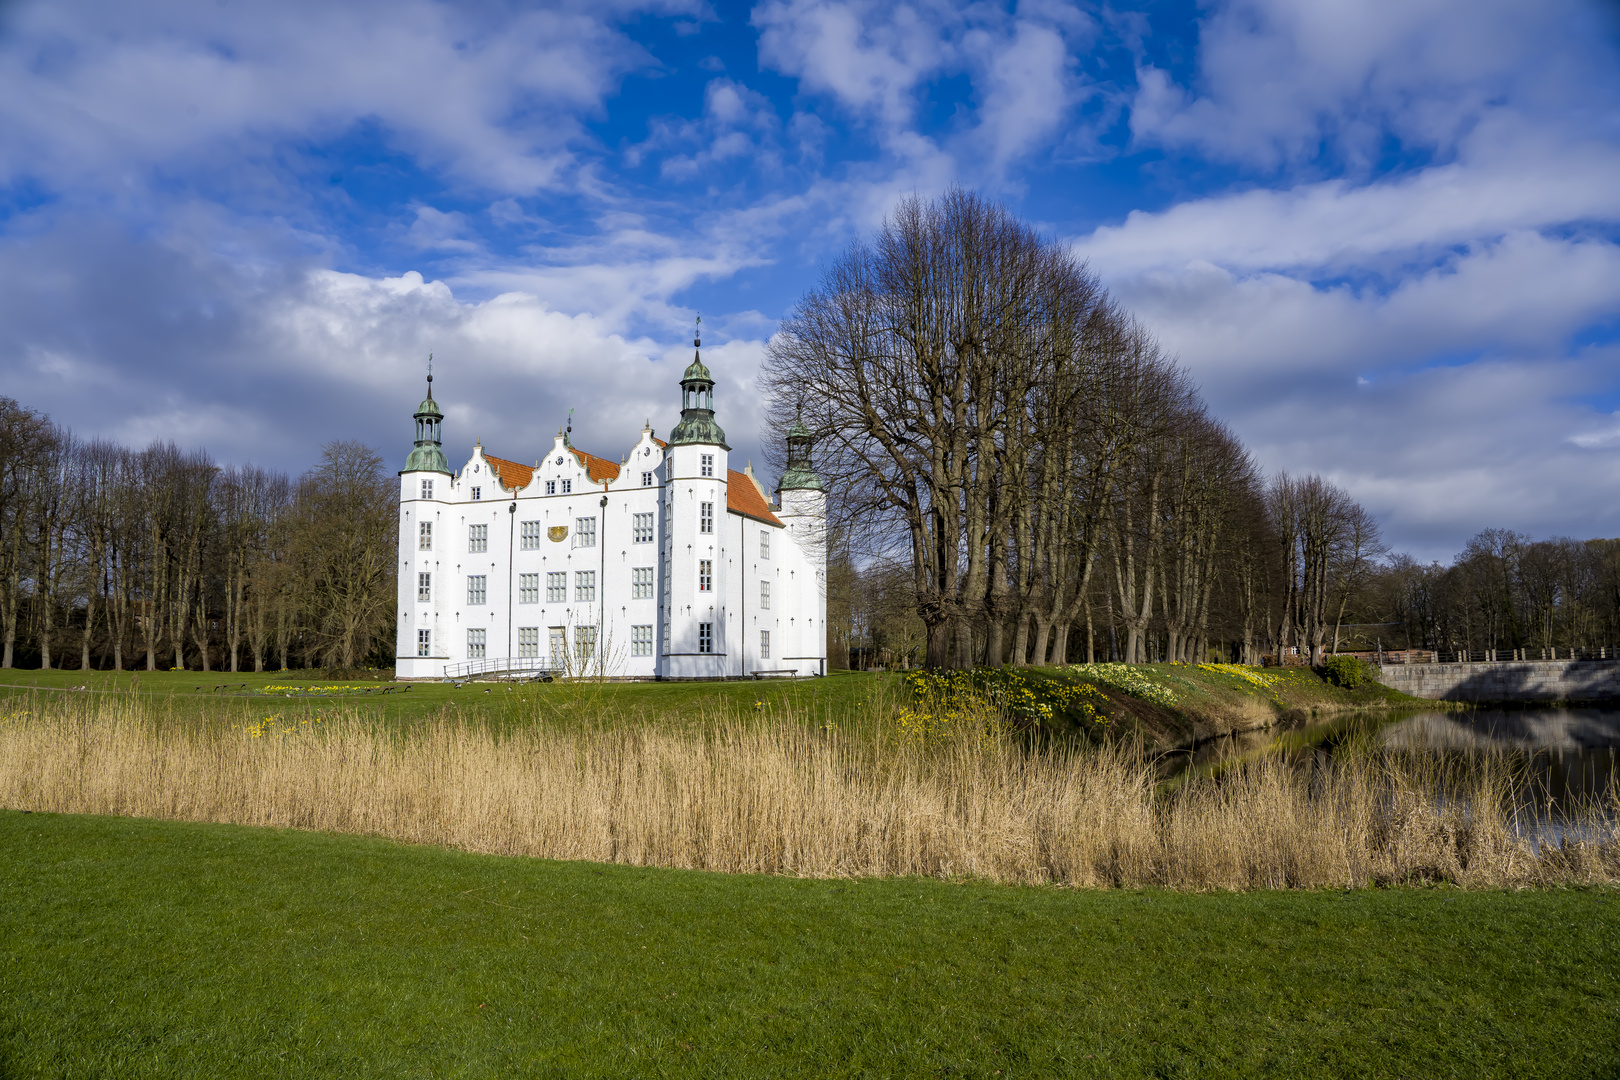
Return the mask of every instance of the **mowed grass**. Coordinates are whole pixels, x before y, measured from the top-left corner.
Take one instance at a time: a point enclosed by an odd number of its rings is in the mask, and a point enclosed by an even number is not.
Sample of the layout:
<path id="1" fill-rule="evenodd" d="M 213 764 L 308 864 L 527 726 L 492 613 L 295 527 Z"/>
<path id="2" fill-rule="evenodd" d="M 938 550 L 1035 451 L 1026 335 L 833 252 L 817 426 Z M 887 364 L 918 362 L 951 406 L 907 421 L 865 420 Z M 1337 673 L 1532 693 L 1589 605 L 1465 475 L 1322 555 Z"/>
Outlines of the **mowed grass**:
<path id="1" fill-rule="evenodd" d="M 84 693 L 165 698 L 187 708 L 214 702 L 251 704 L 293 718 L 318 715 L 335 702 L 363 708 L 389 720 L 413 721 L 451 707 L 500 722 L 508 712 L 516 720 L 625 717 L 772 707 L 821 723 L 848 723 L 872 697 L 898 700 L 900 675 L 888 673 L 840 672 L 816 679 L 719 682 L 639 682 L 465 683 L 459 687 L 439 682 L 411 683 L 409 691 L 380 692 L 389 683 L 358 681 L 327 683 L 299 678 L 300 672 L 246 673 L 179 671 L 137 672 L 13 669 L 0 672 L 0 700 L 26 698 L 29 694 Z M 269 690 L 273 687 L 295 687 L 291 696 Z M 245 684 L 251 696 L 244 698 L 236 688 Z"/>
<path id="2" fill-rule="evenodd" d="M 1245 1076 L 1584 1077 L 1620 1075 L 1620 895 L 1612 890 L 1181 893 L 1081 891 L 914 880 L 800 880 L 481 856 L 361 838 L 227 826 L 0 812 L 0 1077 L 198 1076 L 1207 1077 Z"/>

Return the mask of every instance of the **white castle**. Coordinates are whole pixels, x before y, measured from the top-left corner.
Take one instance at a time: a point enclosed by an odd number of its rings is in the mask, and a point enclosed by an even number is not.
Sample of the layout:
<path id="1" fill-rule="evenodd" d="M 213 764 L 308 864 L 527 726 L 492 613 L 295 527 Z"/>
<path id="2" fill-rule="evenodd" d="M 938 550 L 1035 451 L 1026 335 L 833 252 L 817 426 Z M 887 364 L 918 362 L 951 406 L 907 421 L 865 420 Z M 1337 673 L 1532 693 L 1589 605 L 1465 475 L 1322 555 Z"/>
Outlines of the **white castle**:
<path id="1" fill-rule="evenodd" d="M 730 470 L 724 433 L 714 420 L 714 383 L 698 352 L 682 377 L 682 417 L 666 444 L 647 426 L 621 465 L 574 448 L 565 432 L 533 467 L 493 456 L 478 445 L 458 474 L 451 471 L 441 448 L 442 413 L 429 390 L 415 414 L 416 443 L 400 475 L 398 679 L 436 679 L 527 672 L 652 679 L 725 679 L 764 674 L 825 675 L 826 617 L 825 488 L 810 462 L 811 434 L 798 423 L 787 433 L 788 462 L 773 505 L 753 473 Z"/>

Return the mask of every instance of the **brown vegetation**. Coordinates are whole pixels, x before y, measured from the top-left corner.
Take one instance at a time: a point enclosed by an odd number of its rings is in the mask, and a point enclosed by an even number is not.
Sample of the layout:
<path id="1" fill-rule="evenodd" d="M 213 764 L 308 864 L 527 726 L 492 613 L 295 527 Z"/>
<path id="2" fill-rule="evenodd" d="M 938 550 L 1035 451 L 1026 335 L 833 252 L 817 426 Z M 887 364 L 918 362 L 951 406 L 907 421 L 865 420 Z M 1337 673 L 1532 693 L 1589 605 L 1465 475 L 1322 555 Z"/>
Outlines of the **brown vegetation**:
<path id="1" fill-rule="evenodd" d="M 38 661 L 40 667 L 252 669 L 293 664 L 354 666 L 374 658 L 393 658 L 397 487 L 377 452 L 353 442 L 334 441 L 323 448 L 321 463 L 297 480 L 250 466 L 220 468 L 204 451 L 185 452 L 162 440 L 138 452 L 100 440 L 86 441 L 9 398 L 0 397 L 0 669 Z"/>
<path id="2" fill-rule="evenodd" d="M 1032 751 L 958 724 L 956 736 L 929 744 L 812 728 L 790 716 L 710 716 L 694 723 L 624 721 L 499 727 L 445 715 L 404 731 L 350 711 L 308 722 L 257 720 L 243 713 L 181 718 L 139 697 L 84 697 L 33 703 L 0 721 L 0 806 L 41 811 L 124 815 L 361 833 L 483 852 L 722 871 L 828 876 L 924 875 L 1094 887 L 1157 886 L 1192 889 L 1307 887 L 1357 888 L 1379 883 L 1447 881 L 1475 887 L 1620 880 L 1620 839 L 1594 808 L 1584 842 L 1537 853 L 1505 811 L 1511 779 L 1502 763 L 1452 770 L 1430 757 L 1353 756 L 1311 770 L 1270 758 L 1156 796 L 1151 768 L 1130 751 Z"/>

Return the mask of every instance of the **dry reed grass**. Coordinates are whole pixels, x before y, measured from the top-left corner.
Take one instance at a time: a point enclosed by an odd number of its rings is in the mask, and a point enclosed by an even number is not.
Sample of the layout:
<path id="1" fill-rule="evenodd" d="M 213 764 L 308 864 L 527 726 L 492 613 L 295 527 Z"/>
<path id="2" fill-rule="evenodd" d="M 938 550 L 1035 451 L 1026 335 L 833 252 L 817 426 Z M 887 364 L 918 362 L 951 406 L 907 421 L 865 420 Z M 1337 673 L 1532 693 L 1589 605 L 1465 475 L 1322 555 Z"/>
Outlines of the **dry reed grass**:
<path id="1" fill-rule="evenodd" d="M 927 745 L 810 727 L 791 716 L 711 715 L 678 727 L 638 721 L 500 727 L 444 714 L 404 731 L 352 710 L 288 734 L 277 725 L 255 738 L 246 714 L 177 715 L 173 705 L 139 697 L 85 697 L 32 701 L 0 720 L 0 805 L 15 809 L 221 822 L 364 834 L 488 853 L 723 871 L 825 876 L 923 875 L 1093 887 L 1160 886 L 1182 889 L 1351 887 L 1424 880 L 1499 887 L 1620 880 L 1620 848 L 1612 808 L 1588 807 L 1582 840 L 1539 850 L 1517 830 L 1508 810 L 1514 777 L 1504 763 L 1460 770 L 1430 757 L 1364 754 L 1306 769 L 1269 757 L 1157 796 L 1151 767 L 1130 750 L 1035 750 L 981 735 L 970 723 Z"/>

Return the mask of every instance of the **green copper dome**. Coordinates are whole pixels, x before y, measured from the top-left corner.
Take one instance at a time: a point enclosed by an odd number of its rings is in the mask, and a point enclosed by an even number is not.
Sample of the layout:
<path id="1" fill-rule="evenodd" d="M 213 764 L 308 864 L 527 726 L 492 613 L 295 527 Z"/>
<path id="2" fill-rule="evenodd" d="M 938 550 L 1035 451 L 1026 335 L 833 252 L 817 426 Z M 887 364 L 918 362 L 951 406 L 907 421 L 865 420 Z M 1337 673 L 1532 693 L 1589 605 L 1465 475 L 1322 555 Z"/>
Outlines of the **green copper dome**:
<path id="1" fill-rule="evenodd" d="M 432 443 L 428 443 L 415 446 L 409 454 L 403 472 L 426 471 L 440 472 L 453 475 L 446 458 L 439 445 Z"/>
<path id="2" fill-rule="evenodd" d="M 715 445 L 726 450 L 730 449 L 723 429 L 716 423 L 711 415 L 704 417 L 689 417 L 683 414 L 683 418 L 672 431 L 669 441 L 670 446 L 693 444 Z"/>
<path id="3" fill-rule="evenodd" d="M 453 475 L 441 447 L 441 425 L 444 415 L 432 395 L 432 378 L 431 373 L 428 377 L 428 393 L 413 415 L 416 425 L 416 437 L 413 449 L 408 456 L 403 472 L 429 471 Z"/>
<path id="4" fill-rule="evenodd" d="M 729 451 L 724 432 L 714 419 L 714 384 L 710 371 L 700 360 L 700 338 L 694 337 L 694 359 L 681 378 L 683 411 L 682 418 L 670 434 L 669 446 L 696 444 L 714 445 Z"/>

